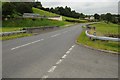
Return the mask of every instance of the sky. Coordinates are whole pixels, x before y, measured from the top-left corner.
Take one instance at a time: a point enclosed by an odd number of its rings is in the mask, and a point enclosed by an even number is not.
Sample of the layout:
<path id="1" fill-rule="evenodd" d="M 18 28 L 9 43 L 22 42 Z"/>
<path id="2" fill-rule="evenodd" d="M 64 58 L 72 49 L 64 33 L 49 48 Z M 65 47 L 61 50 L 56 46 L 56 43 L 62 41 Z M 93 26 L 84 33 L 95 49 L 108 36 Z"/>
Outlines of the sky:
<path id="1" fill-rule="evenodd" d="M 96 13 L 100 14 L 107 13 L 118 14 L 118 3 L 120 0 L 37 0 L 41 2 L 43 6 L 47 8 L 47 7 L 51 8 L 49 7 L 54 7 L 63 6 L 63 7 L 67 6 L 72 8 L 72 10 L 74 10 L 80 13 L 83 13 L 88 15 L 92 15 Z"/>

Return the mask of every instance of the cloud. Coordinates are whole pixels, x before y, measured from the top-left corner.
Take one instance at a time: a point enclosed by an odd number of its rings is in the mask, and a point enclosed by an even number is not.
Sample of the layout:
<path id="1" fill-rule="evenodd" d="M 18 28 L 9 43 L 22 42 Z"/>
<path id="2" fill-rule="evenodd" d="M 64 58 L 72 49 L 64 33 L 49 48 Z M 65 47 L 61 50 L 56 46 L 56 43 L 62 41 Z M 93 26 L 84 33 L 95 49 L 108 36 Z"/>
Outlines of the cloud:
<path id="1" fill-rule="evenodd" d="M 91 14 L 100 13 L 98 14 L 106 13 L 111 12 L 109 13 L 117 14 L 118 12 L 118 1 L 120 0 L 99 0 L 101 1 L 95 0 L 83 0 L 77 1 L 79 0 L 75 1 L 77 0 L 72 0 L 70 3 L 70 0 L 68 1 L 69 0 L 64 1 L 66 0 L 56 0 L 58 1 L 54 0 L 55 1 L 51 0 L 48 1 L 52 1 L 50 2 L 44 2 L 48 0 L 44 0 L 45 1 L 41 1 L 44 7 L 51 7 L 64 6 L 62 7 L 68 6 L 72 8 L 72 10 L 76 10 L 75 11 L 87 14 Z"/>
<path id="2" fill-rule="evenodd" d="M 120 0 L 99 0 L 101 1 L 95 0 L 40 0 L 38 1 L 45 2 L 118 2 Z M 36 1 L 37 1 L 38 0 L 36 0 Z"/>

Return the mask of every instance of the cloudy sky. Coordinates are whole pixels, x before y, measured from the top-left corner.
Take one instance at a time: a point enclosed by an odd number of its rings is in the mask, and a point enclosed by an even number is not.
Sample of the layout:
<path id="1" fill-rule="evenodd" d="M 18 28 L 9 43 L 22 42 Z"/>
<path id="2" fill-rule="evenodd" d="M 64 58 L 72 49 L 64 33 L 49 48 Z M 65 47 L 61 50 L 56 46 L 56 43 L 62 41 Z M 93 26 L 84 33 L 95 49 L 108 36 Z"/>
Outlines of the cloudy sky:
<path id="1" fill-rule="evenodd" d="M 92 14 L 99 13 L 100 14 L 109 12 L 115 14 L 119 13 L 118 12 L 118 3 L 120 0 L 98 0 L 100 1 L 96 0 L 39 0 L 42 4 L 44 7 L 51 7 L 64 6 L 62 7 L 68 6 L 72 8 L 72 10 L 74 10 L 81 13 L 88 14 Z"/>

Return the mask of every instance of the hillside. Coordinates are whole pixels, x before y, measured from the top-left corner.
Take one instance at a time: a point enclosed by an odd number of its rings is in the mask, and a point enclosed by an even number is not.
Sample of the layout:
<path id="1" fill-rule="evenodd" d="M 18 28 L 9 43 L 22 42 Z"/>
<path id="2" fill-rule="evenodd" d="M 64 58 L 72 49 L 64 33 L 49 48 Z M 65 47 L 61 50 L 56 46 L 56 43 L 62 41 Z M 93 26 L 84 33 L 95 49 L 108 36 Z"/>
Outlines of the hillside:
<path id="1" fill-rule="evenodd" d="M 60 15 L 46 11 L 39 9 L 33 7 L 32 9 L 34 13 L 40 14 L 41 16 L 45 15 L 46 16 L 60 16 Z M 66 19 L 71 20 L 78 20 L 82 22 L 82 21 L 85 22 L 83 21 L 87 22 L 84 20 L 82 20 L 69 17 L 63 16 L 62 15 L 64 22 Z"/>
<path id="2" fill-rule="evenodd" d="M 33 7 L 32 9 L 34 13 L 37 13 L 41 15 L 41 16 L 45 16 L 43 15 L 48 16 L 59 16 L 59 15 L 52 13 L 39 9 Z"/>

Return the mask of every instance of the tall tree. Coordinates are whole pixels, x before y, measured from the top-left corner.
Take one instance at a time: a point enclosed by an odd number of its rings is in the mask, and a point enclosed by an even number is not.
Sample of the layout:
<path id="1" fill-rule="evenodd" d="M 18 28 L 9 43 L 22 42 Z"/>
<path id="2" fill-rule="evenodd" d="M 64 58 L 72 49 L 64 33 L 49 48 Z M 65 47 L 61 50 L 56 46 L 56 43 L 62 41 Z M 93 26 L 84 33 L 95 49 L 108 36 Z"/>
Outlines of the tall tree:
<path id="1" fill-rule="evenodd" d="M 38 2 L 34 2 L 33 5 L 35 8 L 43 9 L 41 8 L 43 8 L 41 2 L 37 1 Z"/>
<path id="2" fill-rule="evenodd" d="M 99 20 L 100 19 L 100 15 L 96 13 L 97 14 L 94 14 L 95 19 Z"/>

